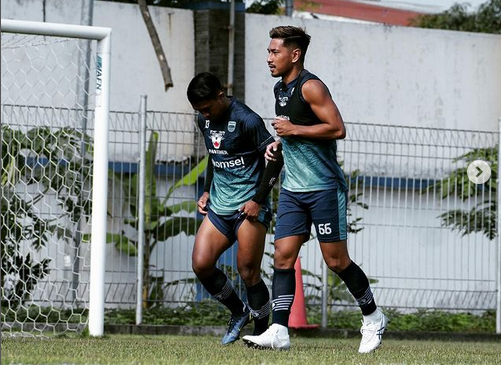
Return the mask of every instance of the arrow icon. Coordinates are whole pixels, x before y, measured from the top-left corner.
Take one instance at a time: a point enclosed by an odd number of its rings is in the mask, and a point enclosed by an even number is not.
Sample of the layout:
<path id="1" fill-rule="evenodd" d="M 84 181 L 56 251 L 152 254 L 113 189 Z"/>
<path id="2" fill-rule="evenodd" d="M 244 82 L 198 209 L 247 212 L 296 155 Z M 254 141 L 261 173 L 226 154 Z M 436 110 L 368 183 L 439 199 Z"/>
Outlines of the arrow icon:
<path id="1" fill-rule="evenodd" d="M 488 181 L 491 175 L 491 169 L 489 165 L 486 161 L 480 160 L 475 160 L 468 165 L 467 172 L 468 177 L 474 184 L 483 184 Z"/>

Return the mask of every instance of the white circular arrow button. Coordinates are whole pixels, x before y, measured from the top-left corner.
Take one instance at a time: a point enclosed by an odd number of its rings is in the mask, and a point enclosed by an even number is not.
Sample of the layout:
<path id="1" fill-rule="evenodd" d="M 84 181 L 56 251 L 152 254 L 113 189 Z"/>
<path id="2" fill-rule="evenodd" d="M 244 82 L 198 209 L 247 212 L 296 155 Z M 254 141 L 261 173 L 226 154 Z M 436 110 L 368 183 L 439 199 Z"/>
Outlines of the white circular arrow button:
<path id="1" fill-rule="evenodd" d="M 491 175 L 491 169 L 488 163 L 482 160 L 475 160 L 468 165 L 467 172 L 468 177 L 474 184 L 483 184 L 488 181 Z"/>

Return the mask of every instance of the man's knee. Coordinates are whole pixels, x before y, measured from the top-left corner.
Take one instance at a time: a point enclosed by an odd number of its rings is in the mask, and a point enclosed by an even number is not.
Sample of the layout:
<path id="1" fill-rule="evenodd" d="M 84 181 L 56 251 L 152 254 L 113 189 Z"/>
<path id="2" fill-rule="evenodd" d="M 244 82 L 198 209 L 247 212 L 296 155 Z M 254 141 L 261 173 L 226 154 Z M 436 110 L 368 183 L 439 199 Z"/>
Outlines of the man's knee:
<path id="1" fill-rule="evenodd" d="M 257 266 L 250 264 L 239 264 L 238 266 L 238 270 L 240 275 L 242 279 L 248 286 L 258 282 L 260 278 L 260 266 L 255 267 Z"/>
<path id="2" fill-rule="evenodd" d="M 203 259 L 199 257 L 192 257 L 192 269 L 194 273 L 195 273 L 197 277 L 202 278 L 210 276 L 214 271 L 215 266 L 213 263 Z"/>
<path id="3" fill-rule="evenodd" d="M 334 257 L 326 258 L 326 263 L 330 270 L 334 271 L 335 273 L 339 273 L 341 272 L 349 266 L 352 260 L 348 257 L 342 256 L 340 257 Z"/>
<path id="4" fill-rule="evenodd" d="M 274 258 L 274 267 L 278 268 L 279 269 L 286 269 L 293 268 L 297 257 L 297 253 L 289 250 L 283 250 L 280 248 L 275 247 Z"/>

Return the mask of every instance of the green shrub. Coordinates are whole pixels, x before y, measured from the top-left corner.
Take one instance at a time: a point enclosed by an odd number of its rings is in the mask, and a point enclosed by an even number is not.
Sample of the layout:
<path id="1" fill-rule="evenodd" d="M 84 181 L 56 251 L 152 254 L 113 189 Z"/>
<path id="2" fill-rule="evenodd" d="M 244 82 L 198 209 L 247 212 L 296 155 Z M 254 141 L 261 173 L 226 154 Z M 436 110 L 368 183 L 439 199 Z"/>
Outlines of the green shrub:
<path id="1" fill-rule="evenodd" d="M 396 310 L 384 310 L 390 320 L 389 329 L 395 331 L 457 332 L 466 333 L 495 333 L 495 311 L 487 311 L 480 315 L 476 315 L 471 313 L 454 313 L 431 310 L 421 310 L 411 313 L 401 313 Z M 359 311 L 337 311 L 331 313 L 328 319 L 328 328 L 359 330 L 361 323 L 361 315 Z M 320 311 L 308 310 L 308 319 L 309 323 L 321 323 L 321 315 Z"/>
<path id="2" fill-rule="evenodd" d="M 491 310 L 479 315 L 468 313 L 454 313 L 432 310 L 418 310 L 412 313 L 402 313 L 394 309 L 384 309 L 385 312 L 390 319 L 389 330 L 394 331 L 454 332 L 461 333 L 495 333 L 495 311 Z M 180 307 L 171 308 L 165 307 L 154 307 L 143 311 L 143 325 L 216 326 L 225 326 L 229 318 L 229 311 L 217 302 L 210 300 L 203 301 Z M 86 321 L 88 316 L 88 309 L 76 308 L 69 310 L 62 310 L 33 306 L 26 308 L 22 308 L 15 312 L 9 309 L 2 308 L 2 316 L 7 321 L 15 321 L 23 322 L 28 318 L 35 319 L 39 322 L 56 323 L 63 320 L 72 323 L 81 323 Z M 359 310 L 343 310 L 341 311 L 332 311 L 328 319 L 328 328 L 348 330 L 360 330 L 362 316 Z M 135 325 L 136 313 L 135 309 L 114 309 L 105 311 L 105 324 L 124 325 Z M 321 324 L 321 313 L 319 308 L 309 308 L 307 312 L 309 324 Z"/>

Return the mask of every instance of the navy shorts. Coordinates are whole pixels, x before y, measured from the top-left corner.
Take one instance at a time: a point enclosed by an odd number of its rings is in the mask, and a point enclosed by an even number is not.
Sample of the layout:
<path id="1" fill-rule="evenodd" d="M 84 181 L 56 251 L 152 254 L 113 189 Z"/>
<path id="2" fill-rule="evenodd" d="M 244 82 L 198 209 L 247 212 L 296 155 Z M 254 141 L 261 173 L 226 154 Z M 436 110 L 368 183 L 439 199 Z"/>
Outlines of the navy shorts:
<path id="1" fill-rule="evenodd" d="M 347 239 L 347 192 L 337 189 L 307 192 L 291 192 L 281 188 L 279 199 L 275 235 L 275 240 L 286 237 L 306 234 L 310 235 L 312 222 L 314 224 L 319 242 L 335 242 Z"/>
<path id="2" fill-rule="evenodd" d="M 208 204 L 208 218 L 217 229 L 227 237 L 230 243 L 234 243 L 237 239 L 237 233 L 240 226 L 243 222 L 245 218 L 238 210 L 235 214 L 231 215 L 219 215 L 212 210 Z M 264 225 L 268 230 L 272 217 L 271 210 L 267 205 L 263 205 L 257 219 L 257 221 Z"/>

